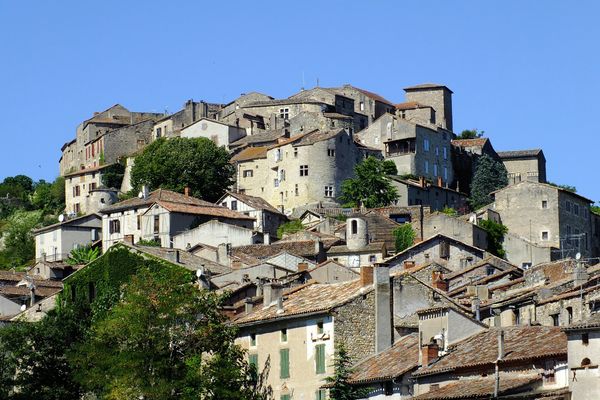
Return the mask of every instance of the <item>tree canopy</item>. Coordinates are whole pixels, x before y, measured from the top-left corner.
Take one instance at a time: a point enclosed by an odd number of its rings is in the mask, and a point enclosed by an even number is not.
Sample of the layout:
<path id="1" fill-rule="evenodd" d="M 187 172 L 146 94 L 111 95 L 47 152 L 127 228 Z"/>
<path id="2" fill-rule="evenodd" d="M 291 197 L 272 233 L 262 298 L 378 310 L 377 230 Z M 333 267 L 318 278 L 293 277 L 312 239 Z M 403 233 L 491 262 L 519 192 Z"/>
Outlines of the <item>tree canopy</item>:
<path id="1" fill-rule="evenodd" d="M 224 147 L 219 147 L 213 142 L 205 138 L 176 138 L 170 139 L 160 138 L 145 148 L 142 154 L 136 157 L 131 174 L 131 185 L 139 189 L 144 183 L 152 189 L 162 188 L 182 192 L 185 187 L 189 187 L 193 196 L 213 202 L 219 199 L 228 187 L 232 184 L 235 173 L 235 167 L 229 162 L 230 156 Z"/>
<path id="2" fill-rule="evenodd" d="M 325 381 L 331 385 L 329 396 L 331 400 L 357 400 L 367 397 L 369 392 L 368 388 L 355 386 L 350 383 L 350 377 L 354 371 L 352 368 L 353 361 L 347 351 L 343 342 L 339 342 L 336 346 L 334 358 L 334 375 L 326 378 Z"/>
<path id="3" fill-rule="evenodd" d="M 508 180 L 507 171 L 505 167 L 501 162 L 494 159 L 486 154 L 483 154 L 477 161 L 471 185 L 471 194 L 469 199 L 469 203 L 472 209 L 477 209 L 492 202 L 492 198 L 490 194 L 495 191 L 508 185 Z"/>
<path id="4" fill-rule="evenodd" d="M 391 172 L 395 172 L 395 164 L 393 169 L 389 161 L 383 161 L 371 156 L 370 156 L 355 166 L 354 171 L 354 177 L 347 179 L 342 182 L 340 199 L 344 202 L 346 207 L 359 207 L 361 204 L 368 208 L 382 207 L 390 204 L 398 198 L 398 194 L 396 189 L 390 182 L 387 176 Z"/>
<path id="5" fill-rule="evenodd" d="M 395 252 L 401 252 L 413 245 L 416 235 L 410 223 L 405 223 L 393 230 L 393 234 L 395 238 Z"/>
<path id="6" fill-rule="evenodd" d="M 482 137 L 484 133 L 484 131 L 480 131 L 476 129 L 467 129 L 462 131 L 460 135 L 458 135 L 457 139 L 474 139 Z"/>

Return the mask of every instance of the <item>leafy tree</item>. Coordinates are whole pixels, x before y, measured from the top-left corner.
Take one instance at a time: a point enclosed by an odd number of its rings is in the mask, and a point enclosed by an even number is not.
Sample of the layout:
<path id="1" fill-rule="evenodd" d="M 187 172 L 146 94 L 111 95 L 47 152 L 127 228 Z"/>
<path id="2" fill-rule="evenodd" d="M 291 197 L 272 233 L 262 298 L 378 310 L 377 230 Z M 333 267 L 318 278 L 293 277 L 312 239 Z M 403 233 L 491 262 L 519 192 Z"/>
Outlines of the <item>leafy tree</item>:
<path id="1" fill-rule="evenodd" d="M 160 247 L 161 245 L 160 241 L 152 239 L 140 239 L 137 243 L 138 247 L 139 246 Z"/>
<path id="2" fill-rule="evenodd" d="M 396 165 L 393 161 L 389 160 L 384 160 L 383 163 L 383 170 L 386 176 L 387 175 L 397 175 L 398 171 Z"/>
<path id="3" fill-rule="evenodd" d="M 340 342 L 336 345 L 336 349 L 334 359 L 334 375 L 326 378 L 326 382 L 331 385 L 329 396 L 331 400 L 356 400 L 366 398 L 369 392 L 368 388 L 353 386 L 350 381 L 351 376 L 354 371 L 352 368 L 352 360 L 343 342 Z"/>
<path id="4" fill-rule="evenodd" d="M 359 207 L 361 204 L 368 208 L 382 207 L 390 204 L 398 198 L 398 194 L 396 189 L 390 182 L 386 175 L 392 169 L 389 164 L 374 157 L 370 156 L 354 167 L 354 176 L 356 177 L 344 180 L 341 187 L 342 193 L 340 197 L 347 207 Z"/>
<path id="5" fill-rule="evenodd" d="M 77 347 L 71 356 L 76 368 L 75 377 L 88 391 L 104 399 L 143 398 L 148 400 L 172 398 L 189 399 L 266 399 L 270 392 L 269 388 L 259 386 L 256 371 L 246 363 L 244 351 L 235 344 L 235 327 L 226 323 L 226 317 L 219 311 L 223 298 L 213 292 L 198 289 L 191 281 L 191 272 L 177 268 L 154 271 L 147 269 L 140 270 L 125 288 L 120 302 L 111 309 L 105 318 L 96 322 L 91 326 L 87 339 Z"/>
<path id="6" fill-rule="evenodd" d="M 458 135 L 457 139 L 473 139 L 482 137 L 485 131 L 480 131 L 476 129 L 467 130 L 463 130 L 459 136 Z"/>
<path id="7" fill-rule="evenodd" d="M 98 247 L 94 247 L 94 248 L 90 245 L 84 246 L 75 248 L 71 251 L 69 257 L 66 262 L 71 265 L 85 265 L 99 257 L 100 251 Z"/>
<path id="8" fill-rule="evenodd" d="M 454 208 L 446 206 L 440 211 L 443 213 L 452 217 L 454 217 L 458 216 L 458 213 Z"/>
<path id="9" fill-rule="evenodd" d="M 416 235 L 410 223 L 405 223 L 394 229 L 393 234 L 395 238 L 395 248 L 396 252 L 401 252 L 413 245 Z"/>
<path id="10" fill-rule="evenodd" d="M 469 203 L 472 209 L 477 209 L 492 202 L 492 198 L 490 194 L 495 191 L 508 185 L 507 171 L 502 163 L 492 158 L 485 153 L 478 159 L 472 181 L 471 186 L 471 195 L 469 199 Z"/>
<path id="11" fill-rule="evenodd" d="M 552 182 L 546 182 L 551 185 L 559 188 L 573 193 L 577 193 L 577 190 L 575 186 L 561 184 L 557 184 Z"/>
<path id="12" fill-rule="evenodd" d="M 102 183 L 104 187 L 109 188 L 115 188 L 119 189 L 121 186 L 125 171 L 125 167 L 124 163 L 120 161 L 105 168 L 102 172 Z"/>
<path id="13" fill-rule="evenodd" d="M 35 251 L 35 244 L 31 230 L 37 226 L 40 221 L 42 215 L 42 211 L 26 211 L 18 210 L 9 217 L 6 224 L 3 229 L 4 248 L 0 253 L 0 268 L 7 268 L 20 267 L 34 259 Z"/>
<path id="14" fill-rule="evenodd" d="M 176 138 L 170 139 L 160 138 L 145 148 L 142 154 L 136 157 L 132 172 L 132 185 L 137 188 L 146 183 L 151 189 L 162 188 L 182 192 L 186 186 L 190 188 L 192 195 L 213 202 L 217 200 L 233 182 L 235 168 L 229 161 L 229 155 L 224 147 L 217 147 L 215 143 L 205 138 Z"/>
<path id="15" fill-rule="evenodd" d="M 600 215 L 600 205 L 598 202 L 596 203 L 590 207 L 590 211 L 595 214 Z"/>
<path id="16" fill-rule="evenodd" d="M 35 188 L 32 197 L 31 202 L 33 207 L 44 211 L 44 213 L 55 214 L 60 213 L 65 207 L 65 179 L 62 177 L 58 177 L 51 183 L 41 180 L 34 185 Z"/>
<path id="17" fill-rule="evenodd" d="M 505 250 L 503 248 L 504 235 L 508 232 L 508 228 L 505 226 L 492 220 L 481 220 L 478 225 L 485 230 L 487 234 L 488 247 L 487 250 L 491 253 L 501 258 L 504 258 L 506 254 Z"/>
<path id="18" fill-rule="evenodd" d="M 303 226 L 301 221 L 297 219 L 295 219 L 282 224 L 278 227 L 277 232 L 277 237 L 281 239 L 284 235 L 291 234 L 304 230 L 304 226 Z"/>

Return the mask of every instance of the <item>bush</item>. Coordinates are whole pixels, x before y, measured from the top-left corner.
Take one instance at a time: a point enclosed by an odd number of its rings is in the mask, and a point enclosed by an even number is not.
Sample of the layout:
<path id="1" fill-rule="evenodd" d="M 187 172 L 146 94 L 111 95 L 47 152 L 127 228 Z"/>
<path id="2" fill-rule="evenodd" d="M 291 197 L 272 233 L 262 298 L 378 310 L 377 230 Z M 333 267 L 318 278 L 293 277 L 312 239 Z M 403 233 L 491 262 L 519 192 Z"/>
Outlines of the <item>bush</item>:
<path id="1" fill-rule="evenodd" d="M 412 246 L 414 242 L 416 235 L 410 223 L 405 223 L 400 226 L 393 231 L 393 234 L 395 238 L 395 250 L 399 253 Z"/>
<path id="2" fill-rule="evenodd" d="M 487 232 L 488 246 L 487 250 L 491 253 L 501 258 L 504 258 L 506 254 L 505 250 L 503 248 L 504 235 L 508 232 L 508 228 L 500 223 L 497 223 L 491 220 L 481 220 L 478 225 Z"/>
<path id="3" fill-rule="evenodd" d="M 302 224 L 300 220 L 294 220 L 287 222 L 279 226 L 277 230 L 277 238 L 282 239 L 284 235 L 289 234 L 291 234 L 304 230 L 304 226 Z"/>

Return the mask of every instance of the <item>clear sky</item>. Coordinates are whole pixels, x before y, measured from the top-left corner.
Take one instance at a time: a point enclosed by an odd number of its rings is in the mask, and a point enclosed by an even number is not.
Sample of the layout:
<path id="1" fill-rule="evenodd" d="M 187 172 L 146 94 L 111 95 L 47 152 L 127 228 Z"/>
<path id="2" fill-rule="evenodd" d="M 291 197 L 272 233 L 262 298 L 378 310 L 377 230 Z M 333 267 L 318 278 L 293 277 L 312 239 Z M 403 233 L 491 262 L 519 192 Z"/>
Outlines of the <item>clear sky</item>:
<path id="1" fill-rule="evenodd" d="M 50 180 L 57 176 L 61 145 L 74 137 L 77 123 L 118 102 L 133 111 L 177 112 L 187 99 L 227 102 L 244 92 L 259 91 L 275 97 L 287 97 L 304 87 L 341 85 L 347 83 L 378 93 L 395 102 L 403 101 L 403 87 L 426 82 L 444 83 L 454 91 L 454 131 L 470 128 L 483 129 L 497 150 L 543 148 L 546 157 L 549 181 L 576 186 L 580 194 L 600 201 L 598 170 L 600 71 L 600 2 L 594 1 L 305 1 L 95 1 L 0 1 L 0 178 L 21 173 Z"/>

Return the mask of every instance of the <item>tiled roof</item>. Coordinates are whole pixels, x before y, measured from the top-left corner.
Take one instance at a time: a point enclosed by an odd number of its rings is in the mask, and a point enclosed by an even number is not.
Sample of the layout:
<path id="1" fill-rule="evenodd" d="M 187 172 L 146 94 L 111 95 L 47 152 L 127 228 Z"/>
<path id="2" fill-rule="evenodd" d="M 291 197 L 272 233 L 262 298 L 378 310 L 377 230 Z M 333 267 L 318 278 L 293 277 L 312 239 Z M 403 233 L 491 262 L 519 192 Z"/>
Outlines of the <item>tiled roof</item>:
<path id="1" fill-rule="evenodd" d="M 300 146 L 311 145 L 315 143 L 331 139 L 335 137 L 339 134 L 345 131 L 342 129 L 333 130 L 323 131 L 318 130 L 311 132 L 298 140 L 294 143 L 296 146 Z"/>
<path id="2" fill-rule="evenodd" d="M 524 361 L 553 357 L 566 358 L 567 352 L 567 343 L 566 336 L 559 327 L 539 326 L 513 326 L 501 328 L 492 328 L 474 335 L 451 346 L 448 353 L 428 366 L 421 367 L 414 375 L 418 376 L 429 375 L 477 366 L 492 366 L 498 357 L 497 340 L 499 329 L 505 330 L 505 356 L 502 361 L 509 362 Z"/>
<path id="3" fill-rule="evenodd" d="M 375 242 L 373 243 L 368 243 L 367 246 L 357 250 L 350 250 L 346 245 L 332 246 L 327 253 L 329 255 L 343 254 L 352 253 L 375 252 L 382 252 L 384 247 L 384 242 Z"/>
<path id="4" fill-rule="evenodd" d="M 275 213 L 284 215 L 278 210 L 261 197 L 252 196 L 245 194 L 233 192 L 227 192 L 225 196 L 229 195 L 257 210 L 266 210 Z"/>
<path id="5" fill-rule="evenodd" d="M 451 144 L 459 147 L 482 147 L 487 143 L 489 139 L 487 138 L 476 138 L 474 139 L 459 139 L 453 140 L 452 139 Z"/>
<path id="6" fill-rule="evenodd" d="M 244 145 L 259 143 L 267 143 L 271 142 L 275 143 L 277 140 L 285 135 L 285 129 L 277 129 L 268 131 L 256 133 L 251 135 L 248 135 L 230 144 L 230 147 L 236 147 Z"/>
<path id="7" fill-rule="evenodd" d="M 30 289 L 24 286 L 0 286 L 0 294 L 10 296 L 26 296 L 30 295 Z M 62 287 L 44 287 L 36 285 L 35 291 L 35 295 L 38 296 L 45 297 L 50 296 L 59 292 L 62 290 Z"/>
<path id="8" fill-rule="evenodd" d="M 488 264 L 493 266 L 502 271 L 510 271 L 514 270 L 516 274 L 523 275 L 523 270 L 519 268 L 500 258 L 490 254 L 482 260 L 476 263 L 474 263 L 466 267 L 450 273 L 444 276 L 445 279 L 451 279 Z"/>
<path id="9" fill-rule="evenodd" d="M 369 97 L 377 101 L 388 104 L 389 105 L 393 105 L 393 103 L 392 102 L 377 94 L 369 91 L 352 86 L 355 89 Z"/>
<path id="10" fill-rule="evenodd" d="M 540 149 L 529 149 L 531 150 L 527 150 L 505 151 L 501 151 L 497 152 L 498 156 L 501 158 L 511 158 L 532 157 L 536 157 L 543 151 Z"/>
<path id="11" fill-rule="evenodd" d="M 449 242 L 463 246 L 475 252 L 478 252 L 485 255 L 485 250 L 484 250 L 461 241 L 439 233 L 420 242 L 419 242 L 397 254 L 385 260 L 386 263 L 390 262 L 406 254 L 410 254 L 420 247 L 428 245 L 426 244 L 439 238 Z"/>
<path id="12" fill-rule="evenodd" d="M 260 146 L 256 147 L 248 147 L 244 149 L 232 157 L 231 160 L 233 162 L 237 162 L 248 161 L 256 159 L 265 158 L 267 157 L 267 152 L 269 148 L 266 146 Z"/>
<path id="13" fill-rule="evenodd" d="M 137 197 L 125 200 L 114 204 L 103 209 L 101 212 L 105 214 L 128 209 L 138 208 L 151 205 L 157 202 L 162 201 L 174 203 L 210 207 L 218 207 L 214 204 L 191 196 L 186 196 L 183 194 L 163 189 L 159 189 L 150 193 L 146 199 Z"/>
<path id="14" fill-rule="evenodd" d="M 193 205 L 163 201 L 158 201 L 157 203 L 166 209 L 171 212 L 196 215 L 201 215 L 215 217 L 219 217 L 242 220 L 254 220 L 254 218 L 230 209 L 226 207 L 218 206 L 211 204 L 211 206 L 203 206 Z"/>
<path id="15" fill-rule="evenodd" d="M 101 221 L 102 216 L 96 213 L 88 214 L 79 217 L 65 220 L 62 222 L 55 223 L 51 225 L 44 226 L 44 227 L 32 230 L 34 234 L 52 230 L 60 226 L 67 226 L 79 221 L 95 217 Z"/>
<path id="16" fill-rule="evenodd" d="M 480 398 L 489 399 L 493 397 L 494 392 L 495 380 L 495 376 L 488 376 L 488 377 L 472 379 L 462 379 L 426 393 L 412 398 L 415 400 L 439 400 L 462 399 L 475 399 Z M 499 395 L 506 395 L 526 391 L 530 391 L 533 385 L 541 381 L 542 377 L 537 374 L 523 375 L 514 373 L 510 374 L 501 374 L 500 378 Z"/>
<path id="17" fill-rule="evenodd" d="M 325 313 L 332 309 L 349 301 L 356 297 L 365 293 L 365 289 L 371 292 L 372 286 L 362 288 L 359 280 L 332 284 L 310 284 L 297 291 L 284 296 L 283 303 L 283 312 L 278 312 L 276 304 L 266 308 L 257 308 L 252 312 L 237 319 L 235 323 L 239 325 L 268 321 L 273 319 L 321 312 Z"/>
<path id="18" fill-rule="evenodd" d="M 430 89 L 441 88 L 445 88 L 451 92 L 452 94 L 452 92 L 447 86 L 439 84 L 431 83 L 426 83 L 424 84 L 420 84 L 404 88 L 405 91 L 417 90 L 422 89 Z"/>
<path id="19" fill-rule="evenodd" d="M 409 101 L 411 102 L 406 102 L 400 103 L 395 105 L 395 108 L 399 110 L 405 110 L 423 108 L 427 108 L 427 107 L 431 108 L 431 106 L 429 106 L 413 101 Z"/>
<path id="20" fill-rule="evenodd" d="M 578 323 L 572 324 L 562 329 L 565 331 L 588 330 L 589 329 L 600 329 L 600 313 L 593 313 L 591 316 L 582 322 Z"/>
<path id="21" fill-rule="evenodd" d="M 233 256 L 247 255 L 258 258 L 266 258 L 277 254 L 284 251 L 291 254 L 304 257 L 312 257 L 316 255 L 315 246 L 315 240 L 305 240 L 303 241 L 280 241 L 268 245 L 262 244 L 249 245 L 234 247 L 232 251 Z M 326 250 L 339 241 L 339 239 L 328 239 L 322 240 L 324 250 Z"/>
<path id="22" fill-rule="evenodd" d="M 403 337 L 399 340 L 390 348 L 378 354 L 369 357 L 354 366 L 354 372 L 350 378 L 350 382 L 354 384 L 390 380 L 398 377 L 414 369 L 418 366 L 419 358 L 418 335 L 415 333 Z"/>
<path id="23" fill-rule="evenodd" d="M 71 172 L 64 175 L 65 178 L 96 172 L 111 166 L 112 164 L 107 164 L 105 165 L 104 165 L 82 169 Z"/>
<path id="24" fill-rule="evenodd" d="M 323 116 L 327 118 L 334 119 L 347 119 L 351 120 L 353 119 L 351 116 L 338 113 L 323 113 Z"/>

